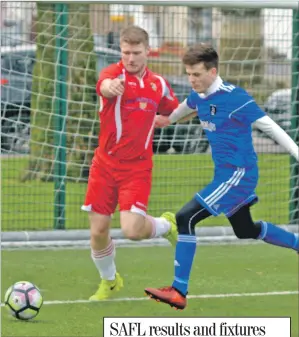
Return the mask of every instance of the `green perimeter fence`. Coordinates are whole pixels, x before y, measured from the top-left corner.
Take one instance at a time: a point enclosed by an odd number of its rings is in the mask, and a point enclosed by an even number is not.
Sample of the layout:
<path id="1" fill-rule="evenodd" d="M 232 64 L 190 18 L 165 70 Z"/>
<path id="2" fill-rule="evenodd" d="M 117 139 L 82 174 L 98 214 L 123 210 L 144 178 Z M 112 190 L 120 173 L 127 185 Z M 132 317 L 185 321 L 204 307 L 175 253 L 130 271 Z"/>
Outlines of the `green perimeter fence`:
<path id="1" fill-rule="evenodd" d="M 173 87 L 180 100 L 184 99 L 190 90 L 180 58 L 187 45 L 203 41 L 212 43 L 220 54 L 220 74 L 226 80 L 246 88 L 271 117 L 298 142 L 299 104 L 298 78 L 299 68 L 299 11 L 295 9 L 236 8 L 203 8 L 180 6 L 132 5 L 127 6 L 83 3 L 38 3 L 34 6 L 24 3 L 16 9 L 14 3 L 4 5 L 4 27 L 1 33 L 1 214 L 2 231 L 60 229 L 88 229 L 87 215 L 80 208 L 84 200 L 90 162 L 97 143 L 97 136 L 100 126 L 98 119 L 98 100 L 95 94 L 95 85 L 98 72 L 105 66 L 120 59 L 118 37 L 121 29 L 130 23 L 142 26 L 150 32 L 151 53 L 149 60 L 149 67 L 165 76 Z M 190 122 L 155 131 L 154 141 L 155 163 L 152 192 L 148 212 L 156 216 L 167 210 L 176 211 L 211 180 L 213 175 L 213 165 L 206 137 L 195 118 Z M 299 224 L 298 165 L 277 143 L 253 129 L 254 144 L 259 157 L 260 180 L 257 191 L 260 201 L 253 209 L 254 218 L 268 220 L 280 224 Z M 227 224 L 223 217 L 205 220 L 204 225 L 220 225 Z M 18 10 L 22 23 L 12 19 L 9 14 Z M 113 221 L 114 228 L 119 226 L 117 213 Z"/>

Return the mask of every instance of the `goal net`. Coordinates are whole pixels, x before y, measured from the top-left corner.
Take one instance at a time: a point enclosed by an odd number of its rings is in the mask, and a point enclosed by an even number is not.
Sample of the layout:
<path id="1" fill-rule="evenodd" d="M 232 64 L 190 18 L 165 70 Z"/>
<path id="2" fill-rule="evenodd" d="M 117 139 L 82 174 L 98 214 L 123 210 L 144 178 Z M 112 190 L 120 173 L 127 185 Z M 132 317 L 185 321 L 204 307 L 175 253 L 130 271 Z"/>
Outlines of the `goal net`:
<path id="1" fill-rule="evenodd" d="M 97 143 L 100 126 L 98 115 L 99 103 L 94 89 L 99 71 L 110 64 L 120 60 L 119 33 L 122 28 L 130 24 L 140 25 L 150 33 L 151 51 L 148 66 L 167 78 L 180 100 L 188 95 L 190 88 L 181 61 L 181 56 L 187 46 L 199 42 L 210 42 L 220 54 L 220 74 L 224 79 L 247 89 L 269 116 L 294 138 L 298 140 L 298 98 L 292 89 L 298 86 L 298 49 L 292 44 L 298 33 L 298 12 L 289 9 L 241 8 L 199 8 L 183 6 L 127 5 L 87 3 L 72 3 L 65 5 L 51 3 L 5 2 L 1 3 L 2 18 L 1 37 L 1 140 L 2 166 L 2 230 L 15 230 L 49 229 L 54 227 L 79 228 L 88 228 L 86 214 L 79 210 L 83 202 L 91 159 Z M 153 186 L 148 212 L 156 216 L 165 211 L 177 211 L 213 178 L 213 167 L 209 146 L 199 121 L 195 118 L 189 122 L 155 130 L 154 141 L 155 163 Z M 259 157 L 260 180 L 257 193 L 262 201 L 252 209 L 256 219 L 263 218 L 279 224 L 298 223 L 298 189 L 298 167 L 283 148 L 257 130 L 253 130 L 254 145 Z M 205 225 L 218 225 L 226 223 L 223 217 L 206 220 Z M 117 215 L 113 226 L 120 226 Z"/>

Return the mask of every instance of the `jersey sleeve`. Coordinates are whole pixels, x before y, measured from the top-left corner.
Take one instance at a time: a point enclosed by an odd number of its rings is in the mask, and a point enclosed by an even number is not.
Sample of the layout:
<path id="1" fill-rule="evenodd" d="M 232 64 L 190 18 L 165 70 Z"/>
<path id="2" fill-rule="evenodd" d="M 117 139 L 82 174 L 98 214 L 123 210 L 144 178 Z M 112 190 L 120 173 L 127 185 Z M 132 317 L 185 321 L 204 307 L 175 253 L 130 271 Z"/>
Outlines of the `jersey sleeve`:
<path id="1" fill-rule="evenodd" d="M 100 72 L 98 80 L 96 86 L 96 91 L 99 96 L 101 96 L 101 92 L 100 89 L 102 82 L 106 79 L 113 79 L 120 75 L 120 69 L 117 64 L 112 64 L 105 68 Z"/>
<path id="2" fill-rule="evenodd" d="M 192 109 L 195 109 L 195 111 L 197 107 L 195 99 L 195 95 L 196 93 L 192 90 L 187 98 L 187 106 Z"/>
<path id="3" fill-rule="evenodd" d="M 160 115 L 168 116 L 178 107 L 179 103 L 178 99 L 175 94 L 168 82 L 164 79 L 163 78 L 164 82 L 162 86 L 162 98 L 158 107 L 158 111 Z"/>
<path id="4" fill-rule="evenodd" d="M 229 111 L 229 118 L 234 119 L 244 124 L 249 125 L 253 123 L 258 119 L 264 117 L 266 114 L 257 104 L 252 96 L 248 94 L 245 90 L 241 90 L 235 89 L 229 96 L 227 100 L 227 107 Z"/>

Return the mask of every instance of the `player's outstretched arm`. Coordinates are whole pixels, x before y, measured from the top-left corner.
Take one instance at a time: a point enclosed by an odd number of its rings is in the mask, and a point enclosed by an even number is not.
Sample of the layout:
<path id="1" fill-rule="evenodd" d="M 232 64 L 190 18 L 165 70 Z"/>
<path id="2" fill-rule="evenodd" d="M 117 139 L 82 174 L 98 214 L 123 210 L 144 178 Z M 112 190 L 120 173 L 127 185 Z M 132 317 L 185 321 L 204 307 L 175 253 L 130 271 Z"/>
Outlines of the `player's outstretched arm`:
<path id="1" fill-rule="evenodd" d="M 185 99 L 169 116 L 170 123 L 175 123 L 184 119 L 188 120 L 187 117 L 190 117 L 191 113 L 193 115 L 191 118 L 195 117 L 194 116 L 194 109 L 190 108 L 187 104 L 187 99 Z M 196 112 L 195 113 L 196 115 Z"/>
<path id="2" fill-rule="evenodd" d="M 298 162 L 299 160 L 299 148 L 289 135 L 277 124 L 268 116 L 264 116 L 264 117 L 257 119 L 254 123 L 255 126 L 259 129 L 264 132 L 268 135 L 287 150 Z"/>
<path id="3" fill-rule="evenodd" d="M 177 123 L 184 123 L 192 119 L 197 116 L 197 112 L 195 111 L 192 112 L 188 115 L 178 120 Z"/>
<path id="4" fill-rule="evenodd" d="M 194 117 L 197 113 L 192 109 L 188 107 L 186 100 L 185 100 L 168 116 L 164 116 L 160 115 L 156 116 L 155 121 L 155 127 L 165 127 L 173 123 L 179 122 L 186 121 Z"/>
<path id="5" fill-rule="evenodd" d="M 122 95 L 124 91 L 124 80 L 119 78 L 114 78 L 116 79 L 106 79 L 102 82 L 100 87 L 100 91 L 103 96 L 107 98 L 111 98 L 117 96 Z"/>

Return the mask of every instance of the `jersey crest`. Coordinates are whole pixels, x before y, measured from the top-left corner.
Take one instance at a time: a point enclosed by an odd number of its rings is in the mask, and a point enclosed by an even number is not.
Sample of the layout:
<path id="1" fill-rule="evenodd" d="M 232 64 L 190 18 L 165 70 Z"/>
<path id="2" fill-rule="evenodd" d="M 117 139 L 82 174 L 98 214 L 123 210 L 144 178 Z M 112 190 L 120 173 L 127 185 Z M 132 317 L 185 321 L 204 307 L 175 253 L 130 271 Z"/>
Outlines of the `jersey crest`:
<path id="1" fill-rule="evenodd" d="M 212 104 L 210 104 L 210 112 L 213 117 L 216 113 L 217 111 L 216 105 Z"/>

